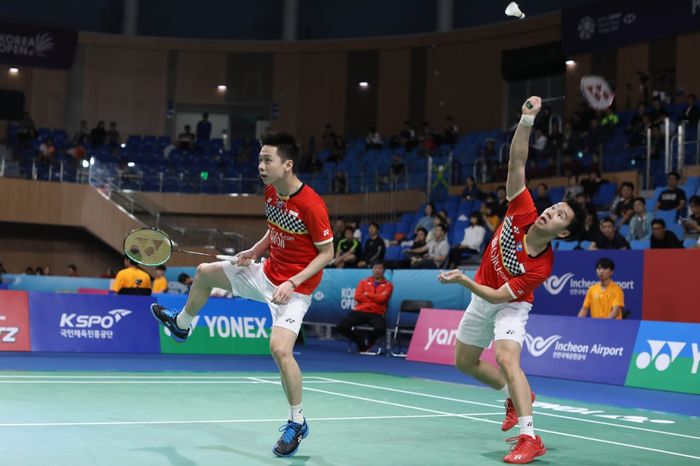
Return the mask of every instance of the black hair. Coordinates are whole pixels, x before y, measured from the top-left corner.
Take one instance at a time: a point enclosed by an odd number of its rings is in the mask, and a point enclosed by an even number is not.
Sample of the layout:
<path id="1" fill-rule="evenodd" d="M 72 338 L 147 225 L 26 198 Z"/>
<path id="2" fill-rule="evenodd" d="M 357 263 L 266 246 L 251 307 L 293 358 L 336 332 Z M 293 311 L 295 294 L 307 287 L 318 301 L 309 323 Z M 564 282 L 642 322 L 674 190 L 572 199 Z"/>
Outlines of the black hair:
<path id="1" fill-rule="evenodd" d="M 700 205 L 700 196 L 696 195 L 692 195 L 689 200 L 689 204 L 698 205 Z"/>
<path id="2" fill-rule="evenodd" d="M 570 233 L 566 238 L 577 238 L 583 230 L 588 212 L 584 206 L 579 203 L 572 201 L 566 201 L 567 206 L 572 210 L 574 215 L 567 226 L 566 230 Z"/>
<path id="3" fill-rule="evenodd" d="M 434 227 L 441 227 L 446 234 L 448 230 L 448 229 L 446 225 L 443 223 L 439 223 Z"/>
<path id="4" fill-rule="evenodd" d="M 651 224 L 652 226 L 656 224 L 660 225 L 661 227 L 666 228 L 666 224 L 664 220 L 662 219 L 657 219 L 659 218 L 652 220 Z"/>
<path id="5" fill-rule="evenodd" d="M 686 96 L 689 98 L 693 98 L 691 99 L 696 100 L 696 95 L 692 93 L 690 93 Z"/>
<path id="6" fill-rule="evenodd" d="M 371 267 L 378 266 L 376 265 L 380 265 L 384 268 L 386 268 L 386 267 L 383 261 L 379 260 L 377 260 L 371 263 Z"/>
<path id="7" fill-rule="evenodd" d="M 675 171 L 672 171 L 668 173 L 667 176 L 676 176 L 674 177 L 678 180 L 680 180 L 681 177 L 679 173 Z"/>
<path id="8" fill-rule="evenodd" d="M 614 271 L 615 269 L 615 263 L 609 258 L 604 257 L 604 258 L 599 259 L 596 264 L 596 269 L 598 268 L 609 269 Z"/>
<path id="9" fill-rule="evenodd" d="M 157 270 L 166 271 L 166 266 L 162 265 L 158 265 L 156 268 Z"/>
<path id="10" fill-rule="evenodd" d="M 376 222 L 372 222 L 368 225 L 370 226 L 374 226 L 378 229 L 376 230 L 380 230 L 380 225 Z"/>
<path id="11" fill-rule="evenodd" d="M 622 183 L 620 187 L 620 191 L 626 186 L 630 188 L 633 192 L 635 188 L 635 187 L 633 183 L 626 181 Z"/>
<path id="12" fill-rule="evenodd" d="M 126 260 L 128 260 L 131 265 L 138 266 L 138 263 L 132 259 L 127 255 L 125 253 L 124 258 Z"/>
<path id="13" fill-rule="evenodd" d="M 186 280 L 192 277 L 189 276 L 189 275 L 183 272 L 178 275 L 177 281 L 180 283 L 185 284 Z"/>
<path id="14" fill-rule="evenodd" d="M 291 172 L 296 173 L 301 157 L 302 151 L 295 138 L 291 134 L 285 133 L 270 133 L 268 134 L 261 135 L 260 142 L 262 146 L 269 146 L 276 147 L 278 154 L 283 161 L 291 160 L 293 163 Z"/>
<path id="15" fill-rule="evenodd" d="M 539 183 L 537 187 L 538 189 L 541 186 L 543 186 L 546 191 L 548 191 L 548 185 L 545 183 Z"/>
<path id="16" fill-rule="evenodd" d="M 428 231 L 424 227 L 420 227 L 416 229 L 416 233 L 421 232 L 423 232 L 426 237 L 427 237 Z"/>
<path id="17" fill-rule="evenodd" d="M 77 271 L 77 267 L 74 264 L 70 264 L 66 267 L 69 269 L 71 269 Z"/>
<path id="18" fill-rule="evenodd" d="M 345 233 L 345 232 L 349 231 L 354 234 L 355 229 L 353 227 L 347 226 L 349 227 L 344 228 L 343 232 Z"/>
<path id="19" fill-rule="evenodd" d="M 473 217 L 477 219 L 477 225 L 482 226 L 486 225 L 485 224 L 482 214 L 478 211 L 474 211 L 470 214 L 470 218 Z"/>
<path id="20" fill-rule="evenodd" d="M 646 201 L 644 197 L 637 197 L 632 201 L 636 202 L 639 201 L 646 205 Z"/>
<path id="21" fill-rule="evenodd" d="M 612 223 L 613 225 L 615 224 L 614 220 L 610 217 L 604 217 L 600 222 L 601 226 L 604 223 Z"/>

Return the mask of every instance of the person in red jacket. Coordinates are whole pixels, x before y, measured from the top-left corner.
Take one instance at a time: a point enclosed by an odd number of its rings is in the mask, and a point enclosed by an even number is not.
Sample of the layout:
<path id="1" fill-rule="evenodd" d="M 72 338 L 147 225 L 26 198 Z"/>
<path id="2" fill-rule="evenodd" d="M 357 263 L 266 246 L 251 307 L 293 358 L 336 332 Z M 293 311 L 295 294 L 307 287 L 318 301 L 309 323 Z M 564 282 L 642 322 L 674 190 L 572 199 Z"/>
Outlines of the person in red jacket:
<path id="1" fill-rule="evenodd" d="M 361 280 L 357 285 L 354 298 L 356 302 L 355 308 L 337 326 L 337 331 L 358 345 L 358 350 L 362 352 L 367 351 L 386 331 L 386 322 L 385 315 L 388 303 L 393 291 L 393 285 L 384 278 L 385 267 L 382 262 L 375 262 L 372 268 L 372 276 Z M 352 328 L 361 325 L 368 325 L 374 329 L 366 342 L 364 335 Z"/>

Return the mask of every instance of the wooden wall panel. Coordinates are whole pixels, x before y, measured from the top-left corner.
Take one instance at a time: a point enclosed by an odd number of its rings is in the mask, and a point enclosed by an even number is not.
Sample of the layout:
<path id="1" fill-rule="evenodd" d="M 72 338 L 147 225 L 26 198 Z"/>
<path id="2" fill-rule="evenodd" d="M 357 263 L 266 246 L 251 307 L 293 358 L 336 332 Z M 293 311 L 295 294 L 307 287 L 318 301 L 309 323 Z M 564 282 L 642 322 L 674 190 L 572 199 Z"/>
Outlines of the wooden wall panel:
<path id="1" fill-rule="evenodd" d="M 65 121 L 66 95 L 68 80 L 68 72 L 64 70 L 35 69 L 33 73 L 31 97 L 32 97 L 31 104 L 28 108 L 37 125 L 42 127 L 59 128 L 64 128 L 68 125 Z"/>
<path id="2" fill-rule="evenodd" d="M 685 89 L 686 93 L 693 93 L 700 96 L 700 68 L 698 55 L 700 51 L 700 32 L 696 33 L 683 35 L 677 38 L 676 47 L 676 85 Z"/>
<path id="3" fill-rule="evenodd" d="M 280 115 L 278 120 L 273 122 L 272 128 L 279 131 L 281 130 L 290 132 L 293 134 L 298 134 L 298 115 L 301 101 L 299 80 L 301 79 L 299 54 L 295 53 L 277 53 L 274 55 L 273 78 L 273 99 L 279 106 Z"/>
<path id="4" fill-rule="evenodd" d="M 620 111 L 632 109 L 636 107 L 640 101 L 639 86 L 638 78 L 636 72 L 641 71 L 648 75 L 649 69 L 649 47 L 647 43 L 620 48 L 617 55 L 617 85 L 616 94 L 617 110 Z M 628 84 L 632 85 L 630 90 Z"/>
<path id="5" fill-rule="evenodd" d="M 226 54 L 222 52 L 198 52 L 180 51 L 177 55 L 176 88 L 175 94 L 176 102 L 181 103 L 214 104 L 221 104 L 225 102 L 225 94 L 218 91 L 217 85 L 226 83 Z"/>
<path id="6" fill-rule="evenodd" d="M 398 133 L 401 129 L 403 121 L 409 119 L 411 53 L 410 49 L 379 50 L 379 74 L 377 112 L 377 129 L 379 133 L 386 136 Z"/>

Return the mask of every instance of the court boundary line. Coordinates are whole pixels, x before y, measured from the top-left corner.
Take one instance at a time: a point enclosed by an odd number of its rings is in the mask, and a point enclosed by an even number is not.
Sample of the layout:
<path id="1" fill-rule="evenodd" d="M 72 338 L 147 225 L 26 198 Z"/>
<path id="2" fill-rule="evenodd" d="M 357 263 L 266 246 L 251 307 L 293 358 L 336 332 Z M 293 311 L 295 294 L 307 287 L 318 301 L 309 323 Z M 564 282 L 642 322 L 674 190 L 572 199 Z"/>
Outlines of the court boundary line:
<path id="1" fill-rule="evenodd" d="M 653 452 L 699 460 L 700 456 L 696 456 L 636 445 L 628 444 L 607 440 L 555 431 L 544 429 L 536 429 L 541 432 L 596 442 Z M 397 403 L 335 392 L 314 388 L 303 387 L 304 390 L 332 395 L 393 406 L 433 413 L 438 414 L 451 414 L 442 411 Z M 474 417 L 467 415 L 455 415 L 451 417 L 455 417 L 501 425 L 501 421 L 496 421 Z M 281 386 L 281 382 L 269 381 L 267 383 Z"/>
<path id="2" fill-rule="evenodd" d="M 110 385 L 135 384 L 143 385 L 160 384 L 248 384 L 252 385 L 257 384 L 264 384 L 273 381 L 228 380 L 222 380 L 218 381 L 212 380 L 186 380 L 182 381 L 168 380 L 155 380 L 151 381 L 141 380 L 117 380 L 101 381 L 79 380 L 72 381 L 68 380 L 17 380 L 13 381 L 5 380 L 0 380 L 0 385 L 23 384 L 77 384 L 86 385 L 95 384 L 95 385 L 106 384 Z M 342 382 L 315 380 L 305 382 L 312 384 L 341 384 Z"/>
<path id="3" fill-rule="evenodd" d="M 534 414 L 571 420 L 609 426 L 641 431 L 658 434 L 687 438 L 700 441 L 700 437 L 690 435 L 664 431 L 628 425 L 619 424 L 596 420 L 562 415 L 539 411 L 533 411 Z M 502 406 L 491 404 L 437 395 L 428 394 L 368 384 L 346 381 L 339 379 L 324 378 L 328 380 L 334 380 L 345 384 L 377 389 L 431 398 L 468 404 L 474 404 L 486 407 L 502 407 Z"/>

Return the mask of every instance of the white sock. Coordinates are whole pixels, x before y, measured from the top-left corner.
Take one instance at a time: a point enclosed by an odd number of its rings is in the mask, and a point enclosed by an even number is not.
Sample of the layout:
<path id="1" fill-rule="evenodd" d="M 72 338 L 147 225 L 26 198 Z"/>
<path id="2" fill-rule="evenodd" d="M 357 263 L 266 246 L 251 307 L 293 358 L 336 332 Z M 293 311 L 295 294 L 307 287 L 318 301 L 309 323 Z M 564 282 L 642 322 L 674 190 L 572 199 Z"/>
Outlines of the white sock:
<path id="1" fill-rule="evenodd" d="M 528 435 L 535 439 L 533 416 L 523 416 L 518 419 L 519 421 L 520 435 Z"/>
<path id="2" fill-rule="evenodd" d="M 176 326 L 182 330 L 185 330 L 189 328 L 190 325 L 194 318 L 194 317 L 190 315 L 186 312 L 183 310 L 177 315 L 176 320 Z"/>
<path id="3" fill-rule="evenodd" d="M 505 394 L 506 396 L 506 398 L 510 398 L 510 394 L 507 383 L 499 390 L 499 391 Z"/>
<path id="4" fill-rule="evenodd" d="M 289 420 L 295 423 L 302 424 L 304 423 L 304 417 L 302 413 L 302 403 L 295 406 L 289 405 Z"/>

